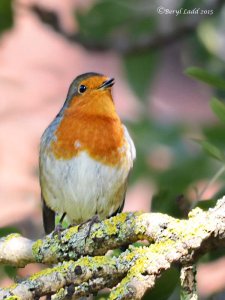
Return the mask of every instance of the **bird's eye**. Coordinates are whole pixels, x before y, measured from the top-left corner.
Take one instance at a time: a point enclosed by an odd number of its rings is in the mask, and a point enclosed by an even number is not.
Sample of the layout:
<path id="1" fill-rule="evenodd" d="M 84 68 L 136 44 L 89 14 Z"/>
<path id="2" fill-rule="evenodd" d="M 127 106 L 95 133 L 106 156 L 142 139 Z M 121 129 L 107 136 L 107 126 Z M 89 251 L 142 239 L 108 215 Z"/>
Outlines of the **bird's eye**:
<path id="1" fill-rule="evenodd" d="M 87 88 L 85 85 L 80 85 L 78 90 L 80 94 L 81 94 L 85 92 Z"/>

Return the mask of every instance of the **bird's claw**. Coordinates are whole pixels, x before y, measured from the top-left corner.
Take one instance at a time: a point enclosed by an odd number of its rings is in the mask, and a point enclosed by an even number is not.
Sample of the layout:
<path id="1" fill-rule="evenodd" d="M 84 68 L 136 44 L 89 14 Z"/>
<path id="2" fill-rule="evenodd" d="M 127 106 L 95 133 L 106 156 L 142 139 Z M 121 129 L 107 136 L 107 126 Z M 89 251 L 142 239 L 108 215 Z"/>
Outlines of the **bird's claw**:
<path id="1" fill-rule="evenodd" d="M 100 221 L 99 216 L 98 215 L 94 215 L 89 221 L 90 221 L 89 226 L 89 227 L 86 238 L 85 237 L 85 242 L 86 240 L 90 235 L 90 234 L 92 227 L 95 223 L 99 223 Z"/>
<path id="2" fill-rule="evenodd" d="M 58 235 L 58 239 L 61 240 L 61 233 L 63 230 L 62 224 L 60 223 L 56 225 L 54 231 L 53 230 L 53 235 Z"/>
<path id="3" fill-rule="evenodd" d="M 78 229 L 79 231 L 81 227 L 86 224 L 89 223 L 89 226 L 87 234 L 85 238 L 85 243 L 86 241 L 86 240 L 90 235 L 90 234 L 92 227 L 95 223 L 99 223 L 100 221 L 99 217 L 98 215 L 94 215 L 91 219 L 87 219 L 89 220 L 83 222 L 78 225 Z"/>

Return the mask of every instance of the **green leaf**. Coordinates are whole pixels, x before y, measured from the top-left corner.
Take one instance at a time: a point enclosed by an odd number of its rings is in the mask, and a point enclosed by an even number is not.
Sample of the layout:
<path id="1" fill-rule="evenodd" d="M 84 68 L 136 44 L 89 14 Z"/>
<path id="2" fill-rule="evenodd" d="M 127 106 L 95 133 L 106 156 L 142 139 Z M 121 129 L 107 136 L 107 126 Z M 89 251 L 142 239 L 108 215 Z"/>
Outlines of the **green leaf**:
<path id="1" fill-rule="evenodd" d="M 181 213 L 179 209 L 178 202 L 177 200 L 180 195 L 176 195 L 172 189 L 166 188 L 165 186 L 159 190 L 157 194 L 155 194 L 152 198 L 151 211 L 153 212 L 157 212 L 169 214 L 169 215 L 178 217 L 182 214 Z"/>
<path id="2" fill-rule="evenodd" d="M 190 67 L 185 70 L 185 74 L 191 77 L 201 81 L 210 85 L 217 88 L 221 89 L 225 89 L 225 80 L 224 80 L 219 77 L 215 75 L 213 75 L 206 71 L 200 68 L 196 67 Z"/>
<path id="3" fill-rule="evenodd" d="M 0 229 L 0 238 L 3 237 L 4 237 L 10 234 L 15 233 L 20 233 L 20 232 L 17 228 L 13 227 L 3 227 L 1 228 Z"/>
<path id="4" fill-rule="evenodd" d="M 179 281 L 179 273 L 178 269 L 172 268 L 168 270 L 164 272 L 163 272 L 156 282 L 155 286 L 152 290 L 148 291 L 142 299 L 145 300 L 167 300 L 172 293 L 176 287 Z"/>
<path id="5" fill-rule="evenodd" d="M 156 27 L 156 20 L 154 17 L 154 16 L 149 17 L 149 15 L 147 15 L 145 16 L 137 17 L 135 21 L 136 22 L 132 22 L 129 27 L 130 37 L 133 42 L 135 42 L 138 38 L 142 37 L 143 39 L 147 36 L 152 33 L 154 34 L 154 31 Z"/>
<path id="6" fill-rule="evenodd" d="M 121 44 L 121 47 L 129 41 L 135 42 L 138 37 L 144 38 L 150 34 L 154 29 L 156 25 L 156 17 L 152 15 L 151 11 L 142 12 L 142 5 L 135 0 L 121 0 L 117 1 L 111 0 L 96 0 L 88 10 L 76 10 L 75 15 L 76 20 L 79 24 L 80 36 L 88 42 L 95 42 L 105 45 L 109 45 L 112 41 L 116 40 L 117 43 Z"/>
<path id="7" fill-rule="evenodd" d="M 157 53 L 155 52 L 147 52 L 145 53 L 131 54 L 124 57 L 124 65 L 126 73 L 126 76 L 132 88 L 139 98 L 143 100 L 146 99 L 147 93 L 148 92 L 151 81 L 155 73 L 155 71 L 158 61 L 159 57 Z"/>
<path id="8" fill-rule="evenodd" d="M 220 120 L 225 123 L 225 104 L 221 101 L 214 97 L 211 101 L 210 104 L 211 107 L 213 111 Z"/>
<path id="9" fill-rule="evenodd" d="M 225 151 L 225 146 L 224 129 L 224 124 L 222 124 L 219 122 L 215 124 L 211 124 L 211 126 L 210 127 L 206 126 L 207 127 L 203 128 L 203 133 L 207 140 L 211 140 L 209 141 L 220 148 L 218 149 L 224 149 Z"/>
<path id="10" fill-rule="evenodd" d="M 93 6 L 87 11 L 76 11 L 76 19 L 79 24 L 80 32 L 84 37 L 97 40 L 101 40 L 103 37 L 107 40 L 115 34 L 119 35 L 118 34 L 120 27 L 123 31 L 129 21 L 133 19 L 136 13 L 131 9 L 130 9 L 129 5 L 123 5 L 124 0 L 123 2 L 115 1 L 105 1 L 100 0 L 95 2 Z"/>
<path id="11" fill-rule="evenodd" d="M 12 0 L 0 0 L 0 34 L 4 31 L 10 28 L 13 24 L 13 15 L 12 4 Z"/>
<path id="12" fill-rule="evenodd" d="M 224 258 L 224 248 L 220 249 L 222 248 L 218 249 L 216 249 L 209 252 L 208 255 L 208 261 L 215 261 L 221 258 Z"/>
<path id="13" fill-rule="evenodd" d="M 221 186 L 223 187 L 218 191 L 216 193 L 214 196 L 215 199 L 219 199 L 223 197 L 224 197 L 225 193 L 225 186 Z M 222 177 L 223 179 L 224 181 L 224 176 Z"/>
<path id="14" fill-rule="evenodd" d="M 17 268 L 12 266 L 4 266 L 4 270 L 5 272 L 10 278 L 14 279 L 17 274 Z"/>
<path id="15" fill-rule="evenodd" d="M 202 140 L 195 140 L 197 139 L 193 140 L 200 144 L 205 152 L 209 155 L 215 159 L 217 159 L 219 161 L 225 162 L 225 156 L 223 152 L 218 148 L 214 145 L 208 141 Z"/>
<path id="16" fill-rule="evenodd" d="M 109 299 L 109 293 L 101 293 L 101 294 L 95 297 L 94 299 L 97 300 L 105 300 Z"/>
<path id="17" fill-rule="evenodd" d="M 209 199 L 207 200 L 203 200 L 198 202 L 197 207 L 201 208 L 202 210 L 206 211 L 210 208 L 214 207 L 216 204 L 217 200 L 213 199 Z"/>

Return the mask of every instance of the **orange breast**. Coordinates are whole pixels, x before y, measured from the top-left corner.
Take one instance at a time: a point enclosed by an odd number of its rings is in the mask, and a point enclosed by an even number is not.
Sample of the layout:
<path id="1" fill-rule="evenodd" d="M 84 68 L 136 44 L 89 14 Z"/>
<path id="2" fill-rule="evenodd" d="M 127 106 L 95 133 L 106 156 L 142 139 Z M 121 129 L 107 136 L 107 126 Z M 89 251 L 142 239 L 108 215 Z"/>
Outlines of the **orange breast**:
<path id="1" fill-rule="evenodd" d="M 111 166 L 117 165 L 125 154 L 125 152 L 120 150 L 125 144 L 124 131 L 119 117 L 115 114 L 111 116 L 98 115 L 87 113 L 80 111 L 67 110 L 65 115 L 57 129 L 56 134 L 56 140 L 52 141 L 51 148 L 56 158 L 70 159 L 78 155 L 82 151 L 87 151 L 92 158 L 98 161 Z"/>

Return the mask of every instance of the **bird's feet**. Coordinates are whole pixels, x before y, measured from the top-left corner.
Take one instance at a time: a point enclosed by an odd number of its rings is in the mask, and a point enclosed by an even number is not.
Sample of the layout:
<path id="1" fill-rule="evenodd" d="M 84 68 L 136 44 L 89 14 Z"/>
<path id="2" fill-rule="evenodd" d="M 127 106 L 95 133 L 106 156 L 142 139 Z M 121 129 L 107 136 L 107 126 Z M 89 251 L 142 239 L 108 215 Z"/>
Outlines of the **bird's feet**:
<path id="1" fill-rule="evenodd" d="M 60 223 L 58 223 L 55 227 L 54 232 L 53 230 L 53 235 L 58 235 L 58 239 L 61 240 L 61 233 L 63 230 L 62 224 Z"/>
<path id="2" fill-rule="evenodd" d="M 90 235 L 90 234 L 92 227 L 95 223 L 99 223 L 100 221 L 99 217 L 98 215 L 94 215 L 91 219 L 87 219 L 89 220 L 83 222 L 78 225 L 78 230 L 84 225 L 88 223 L 89 223 L 89 225 L 87 235 L 85 239 L 86 242 L 86 240 Z"/>
<path id="3" fill-rule="evenodd" d="M 98 215 L 94 215 L 89 221 L 89 226 L 87 234 L 85 241 L 86 241 L 86 240 L 90 235 L 90 234 L 92 227 L 95 223 L 99 223 L 100 221 L 99 216 Z"/>
<path id="4" fill-rule="evenodd" d="M 63 214 L 60 219 L 58 224 L 56 225 L 54 230 L 53 235 L 57 234 L 58 235 L 58 239 L 61 240 L 61 233 L 64 229 L 62 225 L 62 223 L 66 215 L 66 213 L 63 213 Z"/>

